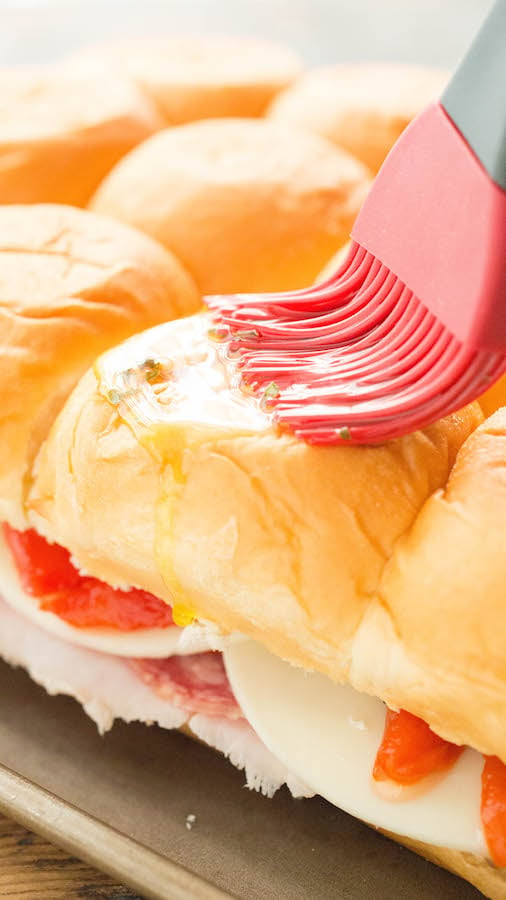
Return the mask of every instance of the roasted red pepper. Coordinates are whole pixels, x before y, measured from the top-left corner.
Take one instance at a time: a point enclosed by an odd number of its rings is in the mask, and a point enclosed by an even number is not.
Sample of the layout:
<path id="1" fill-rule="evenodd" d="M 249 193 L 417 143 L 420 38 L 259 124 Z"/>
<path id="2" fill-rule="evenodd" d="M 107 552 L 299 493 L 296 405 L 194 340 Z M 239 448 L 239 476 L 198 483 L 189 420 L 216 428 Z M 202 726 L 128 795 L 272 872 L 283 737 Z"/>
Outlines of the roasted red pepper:
<path id="1" fill-rule="evenodd" d="M 373 778 L 379 781 L 389 779 L 404 785 L 412 784 L 431 774 L 450 768 L 457 760 L 463 748 L 449 742 L 436 735 L 423 720 L 403 710 L 397 712 L 387 709 L 384 734 L 377 754 L 373 771 Z"/>
<path id="2" fill-rule="evenodd" d="M 495 756 L 486 756 L 482 776 L 481 816 L 485 837 L 494 863 L 500 867 L 506 867 L 506 766 Z"/>
<path id="3" fill-rule="evenodd" d="M 152 627 L 161 628 L 173 625 L 171 607 L 151 593 L 133 588 L 125 591 L 118 590 L 95 578 L 81 575 L 73 565 L 68 551 L 59 545 L 49 543 L 34 530 L 19 532 L 4 524 L 4 536 L 14 558 L 23 589 L 40 600 L 41 609 L 52 612 L 75 627 L 108 627 L 123 631 L 129 631 Z"/>

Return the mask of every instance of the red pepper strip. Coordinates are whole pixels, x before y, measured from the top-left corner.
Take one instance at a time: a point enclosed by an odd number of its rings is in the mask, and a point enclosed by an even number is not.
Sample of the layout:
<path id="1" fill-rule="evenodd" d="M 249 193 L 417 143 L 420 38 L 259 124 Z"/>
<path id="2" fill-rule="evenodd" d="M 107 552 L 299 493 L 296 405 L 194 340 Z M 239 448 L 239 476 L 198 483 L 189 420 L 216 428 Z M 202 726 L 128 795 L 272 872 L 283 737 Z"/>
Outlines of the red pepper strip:
<path id="1" fill-rule="evenodd" d="M 4 523 L 3 530 L 5 540 L 14 558 L 23 589 L 32 596 L 40 597 L 60 590 L 70 590 L 78 586 L 82 577 L 71 562 L 69 552 L 64 548 L 56 544 L 50 544 L 34 530 L 18 531 Z"/>
<path id="2" fill-rule="evenodd" d="M 450 768 L 457 760 L 463 749 L 437 736 L 423 720 L 403 710 L 397 712 L 387 709 L 384 734 L 376 758 L 373 771 L 373 778 L 378 781 L 391 780 L 404 785 L 412 784 L 431 774 Z"/>
<path id="3" fill-rule="evenodd" d="M 40 608 L 52 612 L 77 628 L 96 627 L 109 627 L 122 631 L 130 631 L 145 628 L 164 628 L 173 624 L 171 607 L 155 596 L 145 591 L 133 588 L 123 591 L 112 587 L 94 578 L 84 578 L 79 586 L 69 591 L 58 592 L 41 599 Z"/>
<path id="4" fill-rule="evenodd" d="M 68 550 L 58 545 L 49 543 L 33 530 L 19 532 L 4 524 L 4 536 L 14 558 L 23 589 L 40 600 L 40 609 L 52 612 L 75 627 L 108 627 L 123 631 L 130 631 L 145 628 L 164 628 L 173 625 L 172 610 L 165 602 L 148 592 L 134 588 L 124 591 L 116 589 L 95 578 L 81 575 L 73 565 Z"/>
<path id="5" fill-rule="evenodd" d="M 483 828 L 487 844 L 494 863 L 499 867 L 506 867 L 506 766 L 495 756 L 486 756 L 482 776 L 481 815 Z"/>

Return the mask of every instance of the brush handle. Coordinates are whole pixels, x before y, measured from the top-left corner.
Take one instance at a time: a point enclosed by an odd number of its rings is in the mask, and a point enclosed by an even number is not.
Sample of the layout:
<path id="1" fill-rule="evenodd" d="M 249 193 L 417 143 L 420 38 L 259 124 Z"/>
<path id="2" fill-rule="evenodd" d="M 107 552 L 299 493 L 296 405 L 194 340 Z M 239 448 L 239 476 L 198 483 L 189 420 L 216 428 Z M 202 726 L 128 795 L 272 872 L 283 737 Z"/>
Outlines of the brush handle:
<path id="1" fill-rule="evenodd" d="M 466 55 L 450 82 L 441 99 L 441 104 L 494 182 L 506 190 L 506 0 L 496 0 L 488 16 Z"/>

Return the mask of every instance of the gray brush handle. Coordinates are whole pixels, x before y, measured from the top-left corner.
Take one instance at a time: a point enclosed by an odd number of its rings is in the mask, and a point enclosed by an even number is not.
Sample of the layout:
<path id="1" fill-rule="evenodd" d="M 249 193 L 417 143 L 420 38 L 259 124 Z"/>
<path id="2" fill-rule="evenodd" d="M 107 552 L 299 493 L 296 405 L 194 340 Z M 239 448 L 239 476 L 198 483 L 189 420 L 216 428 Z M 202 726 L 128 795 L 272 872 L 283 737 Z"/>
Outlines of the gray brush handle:
<path id="1" fill-rule="evenodd" d="M 452 78 L 441 99 L 441 104 L 491 177 L 500 186 L 506 189 L 506 0 L 496 0 L 488 16 L 461 64 Z"/>

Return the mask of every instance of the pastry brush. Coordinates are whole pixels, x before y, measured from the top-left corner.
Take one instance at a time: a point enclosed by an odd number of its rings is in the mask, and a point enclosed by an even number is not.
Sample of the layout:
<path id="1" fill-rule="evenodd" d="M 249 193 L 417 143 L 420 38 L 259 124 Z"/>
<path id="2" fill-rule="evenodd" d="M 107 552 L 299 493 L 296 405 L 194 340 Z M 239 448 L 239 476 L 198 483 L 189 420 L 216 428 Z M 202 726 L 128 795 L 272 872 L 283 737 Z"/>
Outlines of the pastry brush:
<path id="1" fill-rule="evenodd" d="M 256 295 L 240 294 L 205 298 L 216 319 L 212 336 L 223 344 L 222 350 L 242 387 L 258 396 L 280 426 L 313 443 L 373 443 L 391 439 L 427 425 L 476 399 L 506 371 L 506 0 L 497 1 L 439 102 L 433 103 L 409 125 L 386 158 L 353 228 L 351 249 L 342 267 L 328 280 L 304 290 Z"/>

